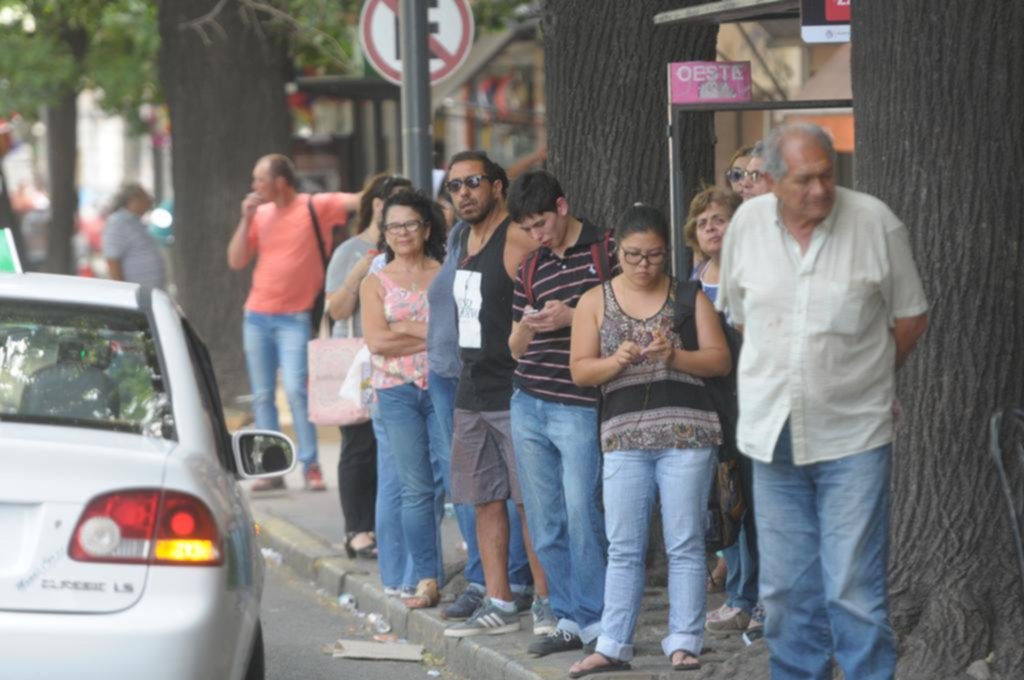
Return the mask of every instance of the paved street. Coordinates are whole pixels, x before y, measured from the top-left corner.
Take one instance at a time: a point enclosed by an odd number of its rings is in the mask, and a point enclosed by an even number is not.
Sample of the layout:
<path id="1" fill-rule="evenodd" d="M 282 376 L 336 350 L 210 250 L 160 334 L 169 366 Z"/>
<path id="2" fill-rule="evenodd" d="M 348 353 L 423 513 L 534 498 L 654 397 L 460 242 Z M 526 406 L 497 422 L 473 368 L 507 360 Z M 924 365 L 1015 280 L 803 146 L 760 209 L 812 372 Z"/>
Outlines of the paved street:
<path id="1" fill-rule="evenodd" d="M 315 591 L 309 583 L 299 579 L 289 568 L 268 564 L 267 579 L 262 602 L 262 614 L 265 642 L 267 680 L 311 680 L 347 678 L 354 680 L 428 680 L 433 677 L 449 680 L 460 680 L 445 669 L 442 660 L 427 655 L 422 663 L 354 660 L 334 658 L 322 652 L 322 648 L 340 638 L 371 640 L 373 635 L 367 626 L 365 618 L 341 609 L 335 600 Z M 430 675 L 433 670 L 439 675 Z"/>

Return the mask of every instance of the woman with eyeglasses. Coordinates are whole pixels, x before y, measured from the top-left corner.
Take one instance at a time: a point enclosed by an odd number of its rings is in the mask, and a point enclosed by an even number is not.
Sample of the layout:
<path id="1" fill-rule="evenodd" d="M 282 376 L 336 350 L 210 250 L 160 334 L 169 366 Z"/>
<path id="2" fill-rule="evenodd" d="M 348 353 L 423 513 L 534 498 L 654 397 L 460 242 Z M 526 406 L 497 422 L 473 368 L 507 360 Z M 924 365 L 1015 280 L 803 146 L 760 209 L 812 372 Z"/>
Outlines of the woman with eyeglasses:
<path id="1" fill-rule="evenodd" d="M 387 263 L 383 268 L 367 276 L 360 285 L 360 302 L 363 327 L 373 366 L 371 380 L 378 402 L 379 414 L 401 481 L 401 521 L 406 547 L 412 559 L 412 581 L 416 583 L 415 593 L 402 598 L 408 608 L 436 607 L 440 599 L 439 519 L 435 505 L 435 478 L 431 457 L 437 458 L 442 439 L 427 389 L 428 369 L 426 342 L 429 313 L 427 290 L 444 257 L 446 225 L 439 206 L 421 193 L 403 192 L 390 197 L 385 203 L 379 244 Z"/>
<path id="2" fill-rule="evenodd" d="M 752 471 L 749 457 L 738 455 L 743 496 L 747 504 L 739 539 L 735 544 L 722 551 L 720 559 L 726 563 L 727 578 L 724 582 L 727 598 L 723 605 L 707 614 L 706 630 L 718 633 L 745 632 L 750 640 L 760 636 L 763 629 L 763 609 L 759 607 L 758 580 L 758 556 L 753 508 Z M 716 299 L 719 286 L 720 255 L 726 231 L 734 213 L 744 200 L 732 191 L 711 187 L 697 194 L 692 201 L 684 228 L 684 238 L 687 246 L 700 255 L 702 261 L 690 278 L 700 282 L 703 292 L 713 303 Z M 738 332 L 730 328 L 725 331 L 732 336 L 730 347 L 736 348 L 742 343 Z M 733 408 L 738 411 L 734 400 Z"/>
<path id="3" fill-rule="evenodd" d="M 658 210 L 641 204 L 626 210 L 615 231 L 622 273 L 582 296 L 573 319 L 570 364 L 573 381 L 582 386 L 602 387 L 601 438 L 606 531 L 609 545 L 604 608 L 596 651 L 571 667 L 570 678 L 628 668 L 633 654 L 633 639 L 644 586 L 644 566 L 650 514 L 656 488 L 660 495 L 665 543 L 669 567 L 669 626 L 661 645 L 675 670 L 697 670 L 703 645 L 705 605 L 704 518 L 717 445 L 723 440 L 718 418 L 701 378 L 724 375 L 731 367 L 730 356 L 716 312 L 705 295 L 697 293 L 694 317 L 675 320 L 675 281 L 666 271 L 670 240 L 668 222 Z M 695 324 L 697 348 L 684 350 L 678 330 L 680 324 Z"/>
<path id="4" fill-rule="evenodd" d="M 332 321 L 331 337 L 362 337 L 358 296 L 360 283 L 366 275 L 375 256 L 380 235 L 379 225 L 385 199 L 394 192 L 411 189 L 410 180 L 381 173 L 370 177 L 364 184 L 353 235 L 334 251 L 328 264 L 325 283 L 327 313 Z M 377 558 L 375 506 L 376 502 L 378 442 L 371 422 L 341 427 L 341 450 L 337 469 L 339 496 L 346 529 L 345 551 L 350 558 Z"/>
<path id="5" fill-rule="evenodd" d="M 753 147 L 747 146 L 736 150 L 730 160 L 729 166 L 725 173 L 725 178 L 728 186 L 733 192 L 739 193 L 744 177 L 744 172 L 750 159 L 750 154 Z"/>
<path id="6" fill-rule="evenodd" d="M 742 196 L 744 201 L 767 193 L 771 190 L 773 185 L 771 177 L 764 170 L 764 146 L 762 141 L 758 141 L 752 148 L 740 184 L 739 192 Z"/>

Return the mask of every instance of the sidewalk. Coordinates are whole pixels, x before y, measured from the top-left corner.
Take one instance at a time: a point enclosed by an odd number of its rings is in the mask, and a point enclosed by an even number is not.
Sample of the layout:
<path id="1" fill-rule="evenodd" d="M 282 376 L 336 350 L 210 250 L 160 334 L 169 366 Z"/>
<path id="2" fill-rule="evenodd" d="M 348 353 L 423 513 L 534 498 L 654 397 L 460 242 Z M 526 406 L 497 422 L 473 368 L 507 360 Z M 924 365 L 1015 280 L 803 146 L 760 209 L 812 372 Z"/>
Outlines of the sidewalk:
<path id="1" fill-rule="evenodd" d="M 453 639 L 443 637 L 447 622 L 440 619 L 440 608 L 408 611 L 397 598 L 385 598 L 374 560 L 347 560 L 343 548 L 345 533 L 337 489 L 337 464 L 339 456 L 339 431 L 335 428 L 319 428 L 319 456 L 328 490 L 325 494 L 302 491 L 302 474 L 296 469 L 286 479 L 288 489 L 251 496 L 254 513 L 260 526 L 260 544 L 281 553 L 284 563 L 333 597 L 347 592 L 355 597 L 360 611 L 382 613 L 400 638 L 424 645 L 428 652 L 445 659 L 450 670 L 470 680 L 544 680 L 568 677 L 569 666 L 584 655 L 579 651 L 534 658 L 525 652 L 532 637 L 530 613 L 523 614 L 521 631 L 513 634 Z M 659 644 L 667 629 L 668 606 L 665 588 L 647 588 L 645 592 L 636 634 L 636 653 L 632 671 L 594 676 L 609 679 L 650 680 L 679 677 L 662 654 Z M 684 674 L 688 678 L 734 678 L 740 680 L 768 680 L 767 651 L 762 641 L 748 648 L 739 636 L 706 635 L 701 671 Z M 442 606 L 464 588 L 461 569 L 465 556 L 455 518 L 444 518 L 442 531 L 447 581 Z M 340 636 L 339 631 L 323 631 L 323 639 L 310 642 L 318 647 Z M 708 609 L 719 607 L 724 600 L 724 594 L 708 595 Z M 282 428 L 291 437 L 289 424 L 282 422 Z"/>

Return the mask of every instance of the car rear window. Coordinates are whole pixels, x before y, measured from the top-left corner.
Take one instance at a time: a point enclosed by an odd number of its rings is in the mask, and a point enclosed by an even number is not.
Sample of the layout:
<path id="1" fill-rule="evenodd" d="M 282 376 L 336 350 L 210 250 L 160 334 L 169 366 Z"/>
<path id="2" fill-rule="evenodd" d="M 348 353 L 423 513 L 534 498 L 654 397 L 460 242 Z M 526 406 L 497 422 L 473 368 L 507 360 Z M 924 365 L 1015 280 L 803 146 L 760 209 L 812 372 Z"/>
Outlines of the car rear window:
<path id="1" fill-rule="evenodd" d="M 153 336 L 146 316 L 139 312 L 105 308 L 0 300 L 0 416 L 2 420 L 115 430 L 165 438 L 174 438 L 172 415 Z"/>

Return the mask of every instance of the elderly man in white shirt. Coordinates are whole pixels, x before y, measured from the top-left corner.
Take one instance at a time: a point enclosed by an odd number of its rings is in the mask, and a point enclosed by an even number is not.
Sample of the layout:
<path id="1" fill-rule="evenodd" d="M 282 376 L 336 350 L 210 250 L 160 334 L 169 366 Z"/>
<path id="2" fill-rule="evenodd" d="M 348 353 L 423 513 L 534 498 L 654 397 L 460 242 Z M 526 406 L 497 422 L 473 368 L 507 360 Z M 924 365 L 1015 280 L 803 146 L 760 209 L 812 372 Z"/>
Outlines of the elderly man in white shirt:
<path id="1" fill-rule="evenodd" d="M 725 238 L 717 303 L 745 333 L 738 366 L 739 418 L 737 437 L 739 448 L 754 461 L 754 491 L 761 563 L 760 590 L 767 612 L 764 634 L 771 652 L 772 680 L 822 680 L 832 677 L 833 656 L 850 679 L 871 680 L 893 677 L 896 649 L 888 615 L 886 579 L 889 523 L 889 486 L 893 431 L 894 375 L 926 328 L 928 306 L 910 248 L 907 229 L 882 202 L 868 195 L 835 186 L 835 152 L 828 134 L 815 125 L 803 124 L 778 128 L 767 138 L 765 169 L 775 181 L 772 192 L 745 202 L 734 216 Z"/>

